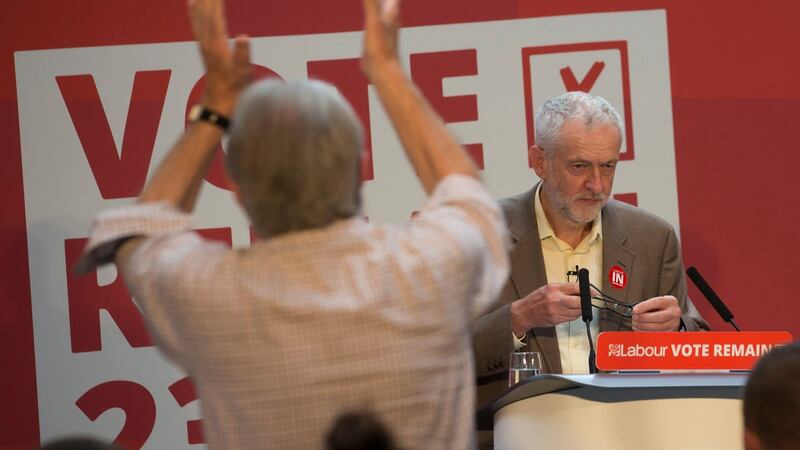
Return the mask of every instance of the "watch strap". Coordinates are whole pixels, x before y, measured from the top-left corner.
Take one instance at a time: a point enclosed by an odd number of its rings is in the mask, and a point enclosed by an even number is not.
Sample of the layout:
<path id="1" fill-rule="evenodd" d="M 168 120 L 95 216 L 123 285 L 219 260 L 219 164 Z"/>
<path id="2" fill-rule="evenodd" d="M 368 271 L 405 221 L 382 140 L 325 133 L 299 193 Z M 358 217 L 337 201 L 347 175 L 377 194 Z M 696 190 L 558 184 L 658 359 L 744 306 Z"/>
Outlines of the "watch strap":
<path id="1" fill-rule="evenodd" d="M 204 121 L 220 127 L 222 130 L 227 131 L 230 125 L 230 119 L 227 117 L 201 105 L 196 105 L 190 110 L 189 119 L 191 122 Z"/>

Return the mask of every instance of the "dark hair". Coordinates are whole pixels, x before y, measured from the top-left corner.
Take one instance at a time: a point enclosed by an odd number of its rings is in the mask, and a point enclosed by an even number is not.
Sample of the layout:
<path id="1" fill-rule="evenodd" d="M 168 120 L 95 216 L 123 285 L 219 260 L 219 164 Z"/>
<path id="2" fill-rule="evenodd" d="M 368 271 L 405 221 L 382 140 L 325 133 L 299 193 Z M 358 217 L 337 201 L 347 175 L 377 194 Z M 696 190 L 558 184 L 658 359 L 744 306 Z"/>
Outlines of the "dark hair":
<path id="1" fill-rule="evenodd" d="M 122 450 L 121 447 L 90 437 L 70 437 L 66 438 L 60 438 L 49 442 L 38 449 L 40 450 Z"/>
<path id="2" fill-rule="evenodd" d="M 745 428 L 756 436 L 764 449 L 772 450 L 793 449 L 800 448 L 800 366 L 800 341 L 791 344 L 775 348 L 760 359 L 752 371 L 745 388 L 743 409 Z"/>
<path id="3" fill-rule="evenodd" d="M 396 450 L 393 437 L 384 425 L 371 413 L 367 411 L 354 411 L 344 413 L 338 416 L 326 438 L 327 450 Z"/>

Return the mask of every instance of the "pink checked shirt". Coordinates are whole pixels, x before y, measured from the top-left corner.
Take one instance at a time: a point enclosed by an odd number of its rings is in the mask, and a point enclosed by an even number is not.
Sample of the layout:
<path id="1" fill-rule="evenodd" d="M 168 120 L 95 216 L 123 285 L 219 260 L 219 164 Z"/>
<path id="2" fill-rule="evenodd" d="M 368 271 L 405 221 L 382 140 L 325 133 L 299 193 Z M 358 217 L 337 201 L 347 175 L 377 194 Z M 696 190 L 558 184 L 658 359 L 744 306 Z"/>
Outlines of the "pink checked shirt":
<path id="1" fill-rule="evenodd" d="M 508 269 L 506 227 L 500 211 L 479 182 L 471 178 L 454 174 L 441 182 L 420 213 L 405 226 L 375 225 L 358 218 L 339 221 L 321 229 L 289 233 L 255 243 L 249 248 L 232 250 L 222 243 L 209 241 L 188 230 L 189 217 L 164 204 L 147 204 L 104 212 L 96 219 L 86 255 L 93 264 L 109 258 L 118 239 L 136 235 L 149 236 L 132 255 L 123 275 L 142 310 L 159 349 L 190 373 L 201 400 L 206 441 L 211 449 L 321 449 L 334 417 L 347 410 L 369 408 L 385 423 L 403 449 L 463 449 L 473 447 L 474 392 L 470 326 L 473 318 L 494 300 L 505 283 Z"/>

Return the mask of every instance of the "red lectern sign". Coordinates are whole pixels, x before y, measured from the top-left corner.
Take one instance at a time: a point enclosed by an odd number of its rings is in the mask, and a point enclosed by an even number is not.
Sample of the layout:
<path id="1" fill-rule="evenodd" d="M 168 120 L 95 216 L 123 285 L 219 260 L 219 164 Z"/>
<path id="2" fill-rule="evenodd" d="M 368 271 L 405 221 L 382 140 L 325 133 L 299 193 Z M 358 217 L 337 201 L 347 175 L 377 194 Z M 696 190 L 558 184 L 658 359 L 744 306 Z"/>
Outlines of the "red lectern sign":
<path id="1" fill-rule="evenodd" d="M 602 370 L 749 370 L 761 356 L 773 348 L 793 341 L 789 332 L 603 332 L 598 335 L 596 366 Z"/>

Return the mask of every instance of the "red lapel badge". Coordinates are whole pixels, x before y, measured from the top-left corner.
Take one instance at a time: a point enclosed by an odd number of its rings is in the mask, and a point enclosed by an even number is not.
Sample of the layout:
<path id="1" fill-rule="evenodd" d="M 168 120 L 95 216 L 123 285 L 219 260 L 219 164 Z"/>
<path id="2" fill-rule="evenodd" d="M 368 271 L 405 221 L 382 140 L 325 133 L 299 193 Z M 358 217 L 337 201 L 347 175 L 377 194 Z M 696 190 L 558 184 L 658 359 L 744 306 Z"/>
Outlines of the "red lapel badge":
<path id="1" fill-rule="evenodd" d="M 628 276 L 625 272 L 620 266 L 615 265 L 610 268 L 609 275 L 609 281 L 611 286 L 617 289 L 624 289 L 627 284 L 628 280 Z"/>

